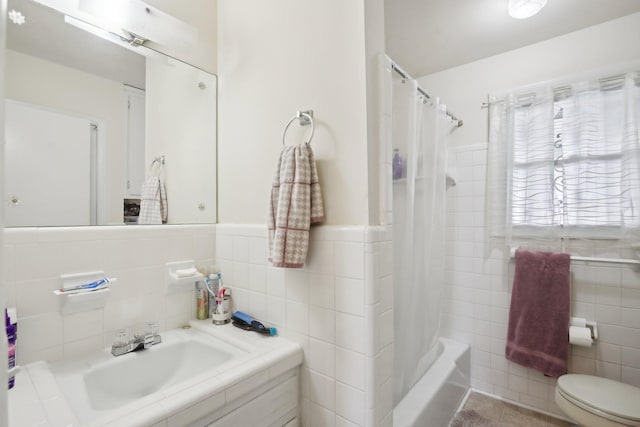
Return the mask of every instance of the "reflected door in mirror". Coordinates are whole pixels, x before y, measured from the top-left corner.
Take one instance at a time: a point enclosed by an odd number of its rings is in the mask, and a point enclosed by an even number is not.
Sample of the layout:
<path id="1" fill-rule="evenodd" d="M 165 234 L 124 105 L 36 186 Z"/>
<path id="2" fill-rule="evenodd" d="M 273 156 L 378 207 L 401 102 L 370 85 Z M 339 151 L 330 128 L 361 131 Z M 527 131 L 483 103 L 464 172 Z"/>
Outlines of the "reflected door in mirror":
<path id="1" fill-rule="evenodd" d="M 92 204 L 91 188 L 96 179 L 91 168 L 95 154 L 95 140 L 92 129 L 92 123 L 87 119 L 18 102 L 6 101 L 5 129 L 6 133 L 5 160 L 6 193 L 12 198 L 6 211 L 5 222 L 7 227 L 22 226 L 53 226 L 90 225 L 95 222 L 95 200 Z"/>

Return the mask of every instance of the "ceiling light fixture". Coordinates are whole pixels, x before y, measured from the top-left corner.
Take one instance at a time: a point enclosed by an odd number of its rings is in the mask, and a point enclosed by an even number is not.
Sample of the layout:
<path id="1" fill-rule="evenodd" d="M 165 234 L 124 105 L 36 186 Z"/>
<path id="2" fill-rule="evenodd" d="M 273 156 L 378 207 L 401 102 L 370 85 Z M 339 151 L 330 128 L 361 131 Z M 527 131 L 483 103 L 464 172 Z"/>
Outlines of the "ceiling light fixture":
<path id="1" fill-rule="evenodd" d="M 159 9 L 151 6 L 141 0 L 78 0 L 78 10 L 93 18 L 94 24 L 113 32 L 124 31 L 138 36 L 143 39 L 149 40 L 166 46 L 185 47 L 195 44 L 198 40 L 198 33 L 196 28 Z"/>
<path id="2" fill-rule="evenodd" d="M 517 19 L 525 19 L 535 15 L 547 4 L 547 0 L 508 0 L 508 11 L 510 16 Z"/>
<path id="3" fill-rule="evenodd" d="M 145 40 L 131 34 L 121 31 L 117 33 L 113 33 L 109 31 L 78 19 L 69 15 L 65 15 L 64 19 L 66 23 L 120 46 L 149 58 L 153 58 L 167 61 L 166 60 L 166 56 L 144 46 Z"/>

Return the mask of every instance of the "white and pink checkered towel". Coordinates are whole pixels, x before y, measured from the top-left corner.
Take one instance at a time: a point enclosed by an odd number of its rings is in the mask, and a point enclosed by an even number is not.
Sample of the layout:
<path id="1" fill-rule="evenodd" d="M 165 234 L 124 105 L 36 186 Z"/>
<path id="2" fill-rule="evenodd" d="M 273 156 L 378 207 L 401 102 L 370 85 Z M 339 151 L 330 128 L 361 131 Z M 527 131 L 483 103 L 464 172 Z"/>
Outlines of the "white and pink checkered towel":
<path id="1" fill-rule="evenodd" d="M 142 186 L 141 193 L 141 197 L 140 210 L 138 220 L 138 224 L 162 224 L 167 222 L 168 213 L 168 209 L 165 186 L 162 180 L 157 176 L 151 176 L 146 179 Z"/>
<path id="2" fill-rule="evenodd" d="M 269 234 L 269 260 L 275 267 L 298 268 L 304 265 L 308 249 L 310 224 L 322 222 L 324 218 L 324 210 L 316 166 L 312 150 L 309 144 L 302 144 L 295 146 L 285 146 L 281 152 L 272 187 L 268 222 Z"/>

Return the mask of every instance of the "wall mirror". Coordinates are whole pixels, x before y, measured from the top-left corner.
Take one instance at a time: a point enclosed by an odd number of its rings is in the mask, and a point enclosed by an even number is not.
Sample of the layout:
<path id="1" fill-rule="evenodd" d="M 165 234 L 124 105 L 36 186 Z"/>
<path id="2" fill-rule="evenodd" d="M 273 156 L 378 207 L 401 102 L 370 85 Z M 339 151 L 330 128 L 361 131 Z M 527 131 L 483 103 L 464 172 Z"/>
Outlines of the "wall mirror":
<path id="1" fill-rule="evenodd" d="M 7 227 L 113 225 L 136 224 L 143 182 L 151 176 L 160 176 L 166 188 L 167 224 L 210 223 L 216 222 L 216 129 L 217 85 L 216 76 L 147 48 L 115 43 L 97 35 L 96 27 L 81 28 L 84 23 L 33 0 L 8 0 L 6 71 L 5 223 Z"/>

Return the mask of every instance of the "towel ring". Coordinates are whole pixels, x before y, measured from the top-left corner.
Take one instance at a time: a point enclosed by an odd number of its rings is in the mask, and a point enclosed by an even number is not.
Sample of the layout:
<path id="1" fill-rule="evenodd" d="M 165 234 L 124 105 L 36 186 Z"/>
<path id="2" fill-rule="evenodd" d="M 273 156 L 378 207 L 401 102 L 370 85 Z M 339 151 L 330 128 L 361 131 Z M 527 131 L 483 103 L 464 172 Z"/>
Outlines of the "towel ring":
<path id="1" fill-rule="evenodd" d="M 162 155 L 161 156 L 155 157 L 153 161 L 151 163 L 149 167 L 149 170 L 150 174 L 153 174 L 154 166 L 158 165 L 157 166 L 158 170 L 159 173 L 161 171 L 165 164 L 165 157 L 166 156 Z"/>
<path id="2" fill-rule="evenodd" d="M 162 156 L 155 157 L 151 163 L 150 167 L 154 167 L 152 166 L 157 163 L 161 166 L 163 166 L 165 163 L 165 157 L 164 155 L 160 155 Z"/>
<path id="3" fill-rule="evenodd" d="M 285 140 L 287 131 L 290 126 L 295 120 L 299 119 L 302 126 L 306 125 L 311 124 L 311 132 L 308 139 L 305 143 L 309 145 L 313 137 L 315 128 L 314 129 L 313 113 L 312 109 L 307 111 L 297 111 L 295 117 L 291 118 L 285 127 L 283 135 L 283 147 L 285 144 Z"/>

